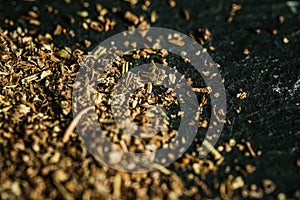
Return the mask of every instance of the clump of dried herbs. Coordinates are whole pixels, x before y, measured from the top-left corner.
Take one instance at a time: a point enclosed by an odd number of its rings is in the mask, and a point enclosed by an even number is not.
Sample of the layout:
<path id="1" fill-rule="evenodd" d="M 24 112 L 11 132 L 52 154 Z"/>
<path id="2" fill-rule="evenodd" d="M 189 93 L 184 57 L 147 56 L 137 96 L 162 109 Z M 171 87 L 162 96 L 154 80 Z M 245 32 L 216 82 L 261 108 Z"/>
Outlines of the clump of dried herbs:
<path id="1" fill-rule="evenodd" d="M 212 198 L 219 196 L 224 199 L 245 198 L 261 198 L 275 191 L 276 187 L 272 180 L 264 179 L 258 184 L 246 182 L 247 177 L 255 172 L 256 168 L 250 161 L 263 153 L 253 147 L 249 142 L 231 139 L 215 148 L 208 143 L 201 145 L 200 139 L 195 139 L 194 146 L 169 167 L 148 173 L 131 174 L 114 170 L 103 165 L 93 158 L 84 146 L 74 130 L 76 124 L 71 123 L 72 117 L 71 96 L 73 84 L 79 67 L 78 63 L 84 53 L 80 49 L 73 50 L 69 47 L 57 48 L 53 42 L 53 37 L 67 33 L 66 29 L 58 24 L 54 30 L 53 34 L 38 35 L 35 29 L 29 30 L 18 27 L 15 31 L 0 30 L 0 168 L 0 199 L 78 199 L 180 199 L 181 197 L 193 199 Z M 151 105 L 159 102 L 170 108 L 177 103 L 173 91 L 168 89 L 155 93 L 156 87 L 150 83 L 136 91 L 130 98 L 130 115 L 132 119 L 141 124 L 146 123 L 149 111 L 145 104 Z M 146 49 L 129 54 L 130 59 L 122 58 L 119 62 L 107 69 L 107 76 L 103 76 L 99 83 L 98 92 L 103 94 L 101 101 L 109 98 L 110 86 L 129 70 L 127 66 L 136 61 L 156 54 L 162 57 L 161 64 L 168 64 L 169 60 L 165 58 L 170 54 L 165 49 L 158 52 L 151 49 Z M 111 141 L 132 152 L 149 150 L 148 144 L 152 142 L 158 148 L 171 139 L 177 131 L 170 131 L 161 134 L 147 143 L 141 141 L 122 140 L 122 136 L 115 133 L 107 135 Z M 117 22 L 105 16 L 108 10 L 98 3 L 96 7 L 98 14 L 98 19 L 89 19 L 89 11 L 83 10 L 76 13 L 82 20 L 80 25 L 85 29 L 92 29 L 97 32 L 107 31 L 113 28 Z M 96 104 L 100 122 L 109 131 L 113 130 L 109 111 L 107 110 L 108 104 Z M 150 27 L 149 22 L 144 17 L 129 11 L 122 16 L 134 27 Z M 32 9 L 22 19 L 35 27 L 40 26 L 39 13 L 36 9 Z M 197 39 L 202 44 L 212 38 L 209 29 L 199 29 Z M 209 88 L 205 88 L 193 85 L 193 91 L 202 94 L 201 103 L 204 107 L 207 103 L 206 95 L 210 92 Z M 233 167 L 229 167 L 225 155 L 236 154 L 250 162 L 240 163 L 237 157 L 233 162 Z M 236 12 L 242 8 L 234 3 L 227 22 L 233 21 Z M 197 157 L 204 148 L 212 149 L 210 155 L 203 160 Z M 150 14 L 150 23 L 155 23 L 159 17 L 154 9 Z M 199 122 L 199 127 L 204 129 L 208 128 L 208 121 L 203 117 Z M 191 16 L 187 9 L 183 9 L 183 17 L 188 21 Z M 247 98 L 247 93 L 241 91 L 236 97 L 241 100 Z M 150 6 L 152 1 L 144 1 L 142 7 L 146 11 Z M 170 8 L 176 8 L 176 1 L 168 0 Z M 182 113 L 177 112 L 170 115 L 170 119 L 179 117 Z M 175 39 L 171 41 L 176 45 L 182 45 L 182 41 Z M 91 46 L 91 42 L 85 39 L 84 43 L 87 48 Z M 131 6 L 137 5 L 138 1 L 128 1 Z M 281 192 L 277 198 L 284 199 L 285 195 Z M 284 24 L 284 19 L 280 16 L 279 22 Z M 52 7 L 48 7 L 48 12 L 54 12 Z M 176 81 L 174 76 L 170 76 L 170 81 Z M 225 177 L 219 177 L 220 172 L 224 173 Z M 194 80 L 188 79 L 191 86 Z M 75 23 L 73 17 L 70 23 Z M 13 25 L 13 21 L 6 22 Z M 300 166 L 298 160 L 295 165 Z M 68 31 L 71 36 L 73 31 Z"/>

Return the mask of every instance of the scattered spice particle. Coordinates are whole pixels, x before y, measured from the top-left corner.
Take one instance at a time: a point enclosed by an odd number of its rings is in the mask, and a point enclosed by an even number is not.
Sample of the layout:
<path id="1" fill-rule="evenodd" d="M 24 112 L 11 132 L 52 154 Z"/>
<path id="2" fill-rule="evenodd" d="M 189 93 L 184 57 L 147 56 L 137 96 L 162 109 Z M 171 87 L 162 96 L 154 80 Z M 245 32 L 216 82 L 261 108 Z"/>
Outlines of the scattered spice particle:
<path id="1" fill-rule="evenodd" d="M 242 9 L 242 5 L 239 5 L 234 3 L 234 4 L 231 5 L 231 10 L 229 16 L 227 20 L 228 23 L 231 23 L 232 22 L 235 15 L 237 11 L 241 10 Z"/>
<path id="2" fill-rule="evenodd" d="M 178 39 L 172 39 L 168 40 L 169 43 L 179 46 L 184 46 L 185 44 L 186 43 L 182 40 Z"/>
<path id="3" fill-rule="evenodd" d="M 53 33 L 53 35 L 61 35 L 63 28 L 60 24 L 58 24 L 55 29 Z"/>
<path id="4" fill-rule="evenodd" d="M 200 120 L 199 127 L 203 128 L 207 128 L 208 126 L 208 121 L 206 120 L 202 120 L 201 122 Z"/>
<path id="5" fill-rule="evenodd" d="M 246 145 L 252 157 L 256 157 L 256 154 L 253 149 L 250 142 L 249 143 L 247 140 Z"/>
<path id="6" fill-rule="evenodd" d="M 236 143 L 235 139 L 230 139 L 229 141 L 229 145 L 232 147 L 233 147 L 237 144 Z"/>
<path id="7" fill-rule="evenodd" d="M 33 18 L 38 18 L 39 15 L 37 15 L 39 14 L 34 11 L 30 10 L 28 13 L 29 16 Z"/>
<path id="8" fill-rule="evenodd" d="M 279 193 L 277 197 L 278 199 L 279 200 L 286 200 L 286 195 L 283 193 Z"/>
<path id="9" fill-rule="evenodd" d="M 88 11 L 77 11 L 77 15 L 83 18 L 85 18 L 89 16 L 89 15 Z"/>
<path id="10" fill-rule="evenodd" d="M 209 87 L 199 88 L 192 88 L 192 91 L 199 93 L 205 93 L 210 94 L 212 91 L 211 87 L 207 86 Z"/>
<path id="11" fill-rule="evenodd" d="M 244 48 L 243 54 L 245 55 L 249 55 L 250 52 L 248 48 L 246 48 L 245 50 Z"/>
<path id="12" fill-rule="evenodd" d="M 217 165 L 219 165 L 224 161 L 224 157 L 220 154 L 218 150 L 216 149 L 215 148 L 209 141 L 205 140 L 204 140 L 202 144 L 206 149 L 210 151 L 210 152 L 213 156 L 216 161 L 217 161 Z"/>
<path id="13" fill-rule="evenodd" d="M 95 109 L 95 107 L 93 106 L 89 106 L 91 107 L 88 107 L 82 110 L 72 121 L 67 128 L 64 134 L 63 140 L 62 138 L 63 143 L 67 143 L 69 140 L 71 135 L 75 129 L 75 128 L 78 124 L 80 120 L 85 114 L 91 110 Z"/>
<path id="14" fill-rule="evenodd" d="M 138 26 L 138 28 L 150 28 L 150 24 L 145 20 L 141 22 Z"/>
<path id="15" fill-rule="evenodd" d="M 246 167 L 245 168 L 248 174 L 251 174 L 255 172 L 256 168 L 254 165 L 248 164 L 244 166 Z"/>
<path id="16" fill-rule="evenodd" d="M 272 31 L 271 29 L 271 32 L 273 35 L 277 35 L 278 34 L 278 30 L 277 29 L 273 29 Z"/>
<path id="17" fill-rule="evenodd" d="M 236 190 L 243 187 L 245 183 L 244 182 L 243 178 L 240 176 L 237 177 L 232 180 L 231 186 L 233 190 Z"/>
<path id="18" fill-rule="evenodd" d="M 262 155 L 262 151 L 260 150 L 257 151 L 257 156 L 261 156 Z"/>
<path id="19" fill-rule="evenodd" d="M 299 158 L 296 162 L 296 166 L 299 167 L 300 167 L 300 160 Z"/>
<path id="20" fill-rule="evenodd" d="M 30 19 L 29 22 L 29 24 L 31 24 L 35 26 L 40 26 L 40 21 L 36 19 Z"/>
<path id="21" fill-rule="evenodd" d="M 275 188 L 276 190 L 276 185 L 274 184 L 272 180 L 266 179 L 265 179 L 262 181 L 264 189 L 266 194 L 270 194 L 270 193 L 274 192 Z"/>
<path id="22" fill-rule="evenodd" d="M 144 3 L 145 6 L 148 7 L 151 5 L 151 1 L 149 0 L 145 0 Z"/>
<path id="23" fill-rule="evenodd" d="M 242 100 L 247 98 L 247 93 L 245 92 L 241 89 L 240 88 L 240 92 L 236 95 L 236 99 L 237 98 Z"/>
<path id="24" fill-rule="evenodd" d="M 139 19 L 136 15 L 129 11 L 126 11 L 125 15 L 124 13 L 124 18 L 128 21 L 134 24 L 135 25 L 137 25 L 139 23 Z"/>
<path id="25" fill-rule="evenodd" d="M 284 16 L 280 16 L 279 15 L 278 20 L 280 24 L 284 24 L 285 22 L 285 17 Z"/>
<path id="26" fill-rule="evenodd" d="M 150 187 L 150 183 L 153 183 L 154 191 L 158 185 L 158 190 L 157 199 L 162 199 L 165 191 L 171 199 L 178 199 L 183 193 L 188 196 L 200 197 L 198 193 L 198 186 L 207 196 L 211 196 L 211 191 L 204 181 L 196 180 L 197 185 L 183 191 L 184 187 L 182 180 L 167 168 L 163 168 L 159 171 L 150 174 L 151 180 L 144 175 L 132 175 L 124 173 L 119 173 L 104 167 L 97 166 L 90 160 L 85 159 L 82 163 L 87 171 L 86 174 L 99 178 L 98 183 L 96 178 L 80 177 L 84 180 L 88 179 L 88 184 L 93 185 L 97 190 L 102 198 L 107 198 L 112 191 L 114 198 L 119 199 L 124 191 L 129 190 L 136 190 L 137 196 L 141 197 L 145 197 Z M 50 196 L 55 197 L 60 193 L 65 198 L 72 199 L 72 193 L 78 189 L 82 190 L 83 184 L 77 182 L 80 178 L 74 176 L 74 183 L 71 179 L 67 170 L 57 170 L 57 166 L 63 166 L 67 169 L 72 165 L 74 161 L 54 149 L 60 148 L 63 146 L 69 148 L 68 153 L 75 157 L 78 156 L 85 158 L 86 150 L 83 150 L 82 156 L 77 148 L 68 147 L 75 144 L 69 139 L 74 130 L 74 120 L 68 127 L 61 141 L 56 138 L 62 133 L 63 129 L 59 123 L 52 121 L 45 125 L 39 125 L 34 131 L 34 126 L 25 132 L 33 134 L 35 130 L 46 130 L 48 125 L 54 123 L 53 128 L 56 139 L 57 146 L 49 147 L 47 154 L 43 157 L 44 163 L 49 162 L 49 165 L 41 167 L 41 174 L 46 175 L 53 171 L 53 182 L 58 192 L 54 190 Z M 211 153 L 217 163 L 206 159 L 205 163 L 196 159 L 194 153 L 184 158 L 184 163 L 194 163 L 192 169 L 195 174 L 201 175 L 217 169 L 217 166 L 222 164 L 224 158 L 219 152 L 224 151 L 224 146 L 220 146 L 216 149 L 212 149 Z M 50 80 L 59 73 L 47 69 L 35 74 L 31 74 L 23 78 L 29 77 L 26 81 L 22 81 L 30 84 L 30 93 L 35 96 L 39 95 L 41 89 L 37 89 L 39 80 L 44 79 L 49 82 L 49 87 L 53 84 Z M 69 47 L 54 50 L 52 46 L 45 43 L 46 48 L 58 55 L 58 57 L 46 55 L 46 61 L 50 57 L 55 64 L 71 60 L 74 57 L 78 58 L 84 53 L 79 50 L 72 52 Z M 216 183 L 220 189 L 222 196 L 231 198 L 233 197 L 232 190 L 248 187 L 241 176 L 235 177 L 231 176 L 229 180 L 221 183 Z M 94 30 L 101 31 L 103 30 L 108 31 L 115 22 L 103 17 L 108 11 L 102 8 L 98 10 L 100 16 L 97 22 L 86 19 L 81 25 L 87 30 L 90 25 Z M 38 111 L 39 106 L 24 103 L 19 106 L 18 112 L 23 115 L 28 115 L 32 112 Z M 140 27 L 145 27 L 149 26 L 148 22 L 144 19 L 133 14 L 135 18 L 128 21 Z M 71 112 L 70 102 L 66 101 L 60 101 L 62 109 L 59 114 L 67 115 Z M 249 191 L 247 191 L 247 197 L 256 197 L 261 195 L 259 188 L 252 185 Z M 38 181 L 41 187 L 45 187 L 41 177 L 36 177 L 39 171 L 28 168 L 28 173 Z M 75 72 L 73 69 L 63 65 L 61 72 L 63 79 L 73 76 L 69 71 Z M 235 145 L 242 150 L 244 150 L 244 146 L 237 144 L 235 140 L 231 139 L 225 146 L 229 153 Z M 271 180 L 264 180 L 263 184 L 265 189 L 265 193 L 272 193 L 273 185 Z M 17 196 L 21 194 L 23 189 L 19 184 L 14 182 L 12 185 L 12 192 Z M 90 189 L 85 189 L 82 196 L 88 199 L 94 198 L 96 194 Z M 63 96 L 70 100 L 70 95 L 65 91 L 61 91 L 60 87 L 63 88 L 64 84 L 59 84 L 59 87 L 52 86 L 55 91 L 61 92 Z M 51 111 L 49 116 L 45 113 L 38 113 L 34 118 L 49 119 L 56 115 Z M 146 58 L 151 50 L 146 50 L 133 55 L 132 57 L 138 59 L 142 57 Z M 32 159 L 34 154 L 30 153 L 22 157 L 25 163 L 35 163 Z M 169 189 L 167 184 L 161 184 L 161 175 L 171 179 L 171 185 Z M 37 142 L 31 148 L 37 153 L 42 152 L 43 146 Z M 57 25 L 52 35 L 59 35 L 64 32 L 61 25 Z M 203 41 L 210 40 L 210 32 L 205 30 L 203 33 Z M 247 173 L 254 173 L 255 167 L 251 165 L 245 165 Z M 211 93 L 207 88 L 192 88 L 201 93 Z M 176 43 L 178 46 L 183 45 L 180 38 L 173 38 L 169 41 Z M 157 19 L 156 13 L 154 10 L 151 14 L 151 23 L 155 23 Z M 167 57 L 169 54 L 167 50 L 162 49 L 159 54 L 163 57 Z M 3 101 L 6 106 L 11 106 L 10 102 L 0 95 L 0 101 Z M 199 125 L 204 128 L 208 128 L 208 122 L 204 119 Z M 31 197 L 42 198 L 38 192 L 31 191 Z M 151 93 L 153 89 L 148 83 L 146 89 L 147 93 Z M 91 46 L 90 40 L 84 40 L 84 43 L 87 48 Z M 0 47 L 4 49 L 9 48 L 10 44 L 3 43 Z M 188 177 L 192 182 L 195 177 L 193 173 L 189 173 Z M 133 108 L 139 108 L 139 101 L 134 101 Z M 246 143 L 248 149 L 253 157 L 252 146 Z M 80 16 L 84 18 L 88 17 L 88 13 L 80 13 Z M 236 97 L 241 99 L 246 98 L 241 90 L 241 95 Z M 131 5 L 135 5 L 139 0 L 129 1 Z M 7 133 L 3 134 L 8 138 L 12 138 L 12 134 Z M 126 149 L 126 144 L 123 140 L 119 143 Z M 27 14 L 36 19 L 35 13 Z M 189 166 L 185 164 L 181 167 L 186 170 Z M 193 84 L 192 79 L 188 78 L 190 86 Z M 145 1 L 145 5 L 149 6 L 151 1 Z M 190 17 L 189 14 L 184 16 L 187 21 Z M 48 11 L 53 13 L 53 9 L 49 6 Z M 44 38 L 53 39 L 50 34 Z M 176 1 L 169 1 L 175 4 L 170 7 L 175 7 Z M 43 142 L 49 139 L 47 134 Z M 300 160 L 297 160 L 297 166 L 300 166 Z M 31 41 L 33 39 L 23 38 L 22 39 Z M 178 112 L 177 116 L 183 115 L 183 113 Z M 21 144 L 18 148 L 24 151 Z M 145 187 L 140 185 L 141 182 L 145 183 Z M 206 142 L 204 146 L 211 148 Z M 17 156 L 17 153 L 13 152 L 10 154 Z M 85 166 L 91 166 L 92 170 L 90 170 Z M 105 184 L 111 180 L 110 186 Z M 215 50 L 212 45 L 209 50 Z M 172 81 L 176 81 L 172 75 L 171 77 Z M 40 50 L 41 56 L 45 53 Z M 228 168 L 228 173 L 230 172 L 230 168 Z M 58 165 L 50 165 L 58 163 Z M 257 190 L 260 192 L 254 191 L 250 190 Z"/>
<path id="27" fill-rule="evenodd" d="M 209 50 L 211 51 L 215 51 L 215 47 L 213 46 L 209 46 Z"/>
<path id="28" fill-rule="evenodd" d="M 176 1 L 174 0 L 169 0 L 169 5 L 172 9 L 173 8 L 176 6 Z"/>
<path id="29" fill-rule="evenodd" d="M 89 48 L 91 46 L 92 42 L 86 39 L 85 38 L 84 43 L 86 48 Z"/>
<path id="30" fill-rule="evenodd" d="M 186 20 L 190 20 L 190 13 L 187 9 L 183 9 L 182 12 L 185 19 Z"/>
<path id="31" fill-rule="evenodd" d="M 198 28 L 198 33 L 199 37 L 198 38 L 201 45 L 203 45 L 205 42 L 210 40 L 211 38 L 211 31 L 210 33 L 209 29 L 205 28 L 206 29 Z"/>
<path id="32" fill-rule="evenodd" d="M 242 109 L 239 105 L 239 107 L 240 108 L 236 109 L 236 113 L 239 114 L 240 114 L 240 113 Z"/>
<path id="33" fill-rule="evenodd" d="M 121 182 L 122 180 L 120 175 L 118 174 L 117 173 L 114 180 L 113 195 L 114 199 L 119 199 L 121 195 Z"/>
<path id="34" fill-rule="evenodd" d="M 152 11 L 150 15 L 151 20 L 150 18 L 151 23 L 155 23 L 158 19 L 158 16 L 156 11 Z"/>
<path id="35" fill-rule="evenodd" d="M 84 23 L 83 21 L 82 26 L 86 31 L 89 27 L 88 24 L 85 22 Z"/>
<path id="36" fill-rule="evenodd" d="M 140 1 L 138 0 L 123 0 L 128 3 L 132 6 L 134 6 Z"/>

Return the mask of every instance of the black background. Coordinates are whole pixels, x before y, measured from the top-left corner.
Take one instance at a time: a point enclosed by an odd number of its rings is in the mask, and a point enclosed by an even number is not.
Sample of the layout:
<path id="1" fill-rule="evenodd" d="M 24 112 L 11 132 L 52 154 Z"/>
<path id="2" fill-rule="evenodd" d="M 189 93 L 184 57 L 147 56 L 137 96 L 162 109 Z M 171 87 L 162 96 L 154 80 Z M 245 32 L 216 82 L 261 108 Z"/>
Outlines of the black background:
<path id="1" fill-rule="evenodd" d="M 258 168 L 254 174 L 246 178 L 247 182 L 259 183 L 263 178 L 271 178 L 277 186 L 276 192 L 283 192 L 292 197 L 296 190 L 300 190 L 300 179 L 299 170 L 296 166 L 296 160 L 300 158 L 300 120 L 299 116 L 300 94 L 299 81 L 297 89 L 296 82 L 300 80 L 300 1 L 294 12 L 287 4 L 287 1 L 271 0 L 247 1 L 217 1 L 209 0 L 203 1 L 189 0 L 187 1 L 177 1 L 176 8 L 170 8 L 167 1 L 152 1 L 150 9 L 158 11 L 159 20 L 151 26 L 170 28 L 186 34 L 197 34 L 197 28 L 208 28 L 212 35 L 212 39 L 206 43 L 204 47 L 214 46 L 216 50 L 209 53 L 215 61 L 221 65 L 221 74 L 225 79 L 225 84 L 228 104 L 227 117 L 233 125 L 226 125 L 219 142 L 234 138 L 238 140 L 243 139 L 250 141 L 254 149 L 262 149 L 263 155 L 254 159 L 244 157 L 237 152 L 226 156 L 226 162 L 229 166 L 235 157 L 239 157 L 253 163 Z M 140 6 L 131 7 L 128 3 L 117 1 L 97 1 L 103 4 L 106 8 L 110 9 L 114 6 L 119 6 L 123 9 L 117 14 L 107 13 L 110 17 L 116 20 L 117 24 L 114 30 L 108 32 L 98 33 L 92 30 L 84 30 L 80 25 L 80 17 L 76 16 L 76 10 L 83 10 L 82 1 L 74 1 L 68 5 L 62 1 L 0 1 L 0 25 L 2 29 L 14 30 L 17 26 L 26 27 L 30 29 L 36 28 L 38 34 L 52 33 L 58 23 L 67 28 L 73 30 L 76 34 L 75 39 L 67 35 L 54 36 L 54 41 L 58 47 L 68 46 L 89 51 L 104 39 L 127 29 L 129 23 L 122 18 L 125 11 L 130 10 L 134 13 L 144 15 L 149 22 L 150 16 L 149 12 L 142 11 Z M 25 15 L 33 6 L 37 7 L 40 13 L 39 19 L 42 24 L 38 27 L 34 27 L 19 17 Z M 232 3 L 242 4 L 242 10 L 237 11 L 231 23 L 227 23 Z M 245 100 L 240 100 L 235 97 L 241 87 L 248 95 Z M 59 10 L 58 14 L 47 14 L 46 9 L 50 5 Z M 185 20 L 182 14 L 182 8 L 189 10 L 191 16 L 191 20 Z M 93 45 L 88 49 L 83 46 L 83 39 L 89 39 Z M 15 25 L 12 27 L 4 23 L 5 18 L 15 20 Z M 90 17 L 96 17 L 94 6 L 89 7 Z M 279 15 L 285 16 L 285 24 L 280 24 L 278 20 Z M 75 24 L 69 24 L 69 16 L 75 16 Z M 245 47 L 251 51 L 249 55 L 242 54 Z M 241 105 L 242 111 L 239 115 L 234 111 Z M 285 37 L 290 41 L 286 44 L 282 41 Z M 279 32 L 275 35 L 271 32 L 275 29 Z M 256 33 L 255 29 L 260 29 L 261 33 Z M 252 120 L 252 124 L 247 123 L 247 120 Z M 96 1 L 90 1 L 91 6 Z"/>

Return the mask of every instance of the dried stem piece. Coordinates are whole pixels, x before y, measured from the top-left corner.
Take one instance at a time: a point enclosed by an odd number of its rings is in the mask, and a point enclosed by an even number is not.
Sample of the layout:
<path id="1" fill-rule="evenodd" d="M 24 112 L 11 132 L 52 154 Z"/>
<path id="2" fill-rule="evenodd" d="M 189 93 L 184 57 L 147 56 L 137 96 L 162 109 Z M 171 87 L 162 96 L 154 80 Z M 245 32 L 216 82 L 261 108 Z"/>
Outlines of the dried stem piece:
<path id="1" fill-rule="evenodd" d="M 62 138 L 63 143 L 67 143 L 69 141 L 70 137 L 73 132 L 75 128 L 78 124 L 79 120 L 83 117 L 83 115 L 87 114 L 90 110 L 95 109 L 95 106 L 91 106 L 89 107 L 88 107 L 80 111 L 77 115 L 71 122 L 65 132 L 64 135 L 63 140 Z"/>
<path id="2" fill-rule="evenodd" d="M 210 151 L 213 156 L 216 161 L 217 159 L 217 165 L 219 165 L 223 162 L 224 158 L 218 151 L 218 150 L 214 148 L 214 147 L 211 143 L 206 140 L 203 141 L 203 146 L 209 151 Z"/>

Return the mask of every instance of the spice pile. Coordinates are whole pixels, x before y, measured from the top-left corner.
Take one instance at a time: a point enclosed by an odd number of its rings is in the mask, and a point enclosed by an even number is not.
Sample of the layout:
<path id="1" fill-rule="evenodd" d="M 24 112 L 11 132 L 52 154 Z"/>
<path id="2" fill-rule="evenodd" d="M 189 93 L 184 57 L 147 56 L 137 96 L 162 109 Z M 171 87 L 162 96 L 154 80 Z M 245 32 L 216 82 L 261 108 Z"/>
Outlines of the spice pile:
<path id="1" fill-rule="evenodd" d="M 51 35 L 40 35 L 35 38 L 26 35 L 21 30 L 9 33 L 1 31 L 1 83 L 1 134 L 1 183 L 1 199 L 10 199 L 16 196 L 20 196 L 32 198 L 55 198 L 62 197 L 68 199 L 81 197 L 85 199 L 94 198 L 121 198 L 128 199 L 145 197 L 161 199 L 165 198 L 174 199 L 184 196 L 198 199 L 202 196 L 214 196 L 213 190 L 218 191 L 223 198 L 228 199 L 235 195 L 234 191 L 240 189 L 242 196 L 247 197 L 263 196 L 264 192 L 271 193 L 275 187 L 271 180 L 264 180 L 268 184 L 262 188 L 244 183 L 243 176 L 255 172 L 255 167 L 250 164 L 243 166 L 237 165 L 235 169 L 224 168 L 228 173 L 233 169 L 237 175 L 229 174 L 227 179 L 222 180 L 214 179 L 212 188 L 205 181 L 207 175 L 216 176 L 220 166 L 223 162 L 223 157 L 219 152 L 230 152 L 232 148 L 238 148 L 248 156 L 254 157 L 262 153 L 253 151 L 249 142 L 242 144 L 235 144 L 234 140 L 212 151 L 213 158 L 209 156 L 205 159 L 198 159 L 197 155 L 200 150 L 199 140 L 195 140 L 195 147 L 168 168 L 163 168 L 159 171 L 149 173 L 131 174 L 113 170 L 98 163 L 87 151 L 76 134 L 72 134 L 69 140 L 63 142 L 64 131 L 70 122 L 71 116 L 71 89 L 79 66 L 76 61 L 84 54 L 79 50 L 73 51 L 69 48 L 58 49 L 53 45 Z M 144 88 L 140 88 L 130 100 L 132 118 L 140 116 L 139 122 L 146 120 L 141 107 L 144 101 L 155 101 L 162 101 L 165 105 L 170 106 L 174 100 L 171 90 L 167 90 L 159 96 L 149 96 L 145 99 L 145 95 L 150 92 L 152 86 L 148 85 Z M 104 76 L 103 80 L 99 82 L 99 90 L 107 92 L 109 76 Z M 119 64 L 119 68 L 113 66 L 107 70 L 117 76 L 121 74 L 122 64 L 124 60 Z M 158 137 L 157 141 L 167 142 L 172 135 L 166 133 Z M 144 150 L 137 140 L 132 147 L 136 146 L 137 150 Z M 110 135 L 112 142 L 120 140 L 115 135 Z M 129 55 L 136 58 L 138 54 L 134 53 Z M 97 105 L 100 110 L 105 104 Z M 202 121 L 202 127 L 207 128 Z M 205 105 L 205 97 L 202 104 Z"/>
<path id="2" fill-rule="evenodd" d="M 286 199 L 286 195 L 275 185 L 275 181 L 267 177 L 254 178 L 257 171 L 255 160 L 260 158 L 265 152 L 245 139 L 224 138 L 215 148 L 209 143 L 204 143 L 202 148 L 211 149 L 211 153 L 203 159 L 198 158 L 204 133 L 208 126 L 208 89 L 191 76 L 188 80 L 196 93 L 201 106 L 199 131 L 191 146 L 184 155 L 169 166 L 153 172 L 132 174 L 115 170 L 103 165 L 90 154 L 74 129 L 76 124 L 72 123 L 72 90 L 82 57 L 92 45 L 92 41 L 86 38 L 78 39 L 77 30 L 73 28 L 67 28 L 66 24 L 54 24 L 50 33 L 40 33 L 38 27 L 42 26 L 42 13 L 34 6 L 19 19 L 27 28 L 20 26 L 13 28 L 17 20 L 5 19 L 3 25 L 9 29 L 0 27 L 0 193 L 0 199 L 166 199 L 202 199 L 213 198 L 231 199 L 254 198 Z M 108 68 L 106 75 L 100 79 L 97 89 L 101 96 L 96 103 L 97 112 L 101 125 L 107 132 L 107 137 L 122 148 L 132 152 L 154 151 L 176 135 L 176 130 L 168 130 L 147 141 L 127 139 L 115 131 L 106 100 L 110 97 L 111 86 L 132 67 L 146 60 L 151 63 L 151 59 L 159 59 L 163 65 L 166 61 L 173 65 L 187 65 L 186 61 L 179 58 L 173 58 L 165 50 L 142 49 L 128 54 Z M 127 29 L 149 27 L 164 19 L 152 7 L 153 1 L 125 0 L 123 3 L 133 8 L 138 5 L 141 9 L 142 13 L 133 9 L 124 10 L 119 6 L 113 6 L 110 10 L 99 4 L 92 5 L 86 2 L 82 3 L 83 9 L 76 10 L 76 14 L 65 16 L 71 27 L 79 25 L 78 32 L 91 30 L 95 33 L 99 34 L 111 31 L 118 25 L 118 17 L 128 24 Z M 157 103 L 163 104 L 169 113 L 165 126 L 168 128 L 179 125 L 177 119 L 183 114 L 179 110 L 176 96 L 171 89 L 159 87 L 149 83 L 142 86 L 131 95 L 129 102 L 131 119 L 140 124 L 147 123 L 155 111 L 150 109 Z M 215 48 L 211 43 L 212 34 L 208 28 L 199 28 L 190 36 L 213 52 Z M 233 23 L 241 9 L 241 5 L 233 4 L 227 18 L 227 23 Z M 180 15 L 185 22 L 195 19 L 195 15 L 184 8 L 180 10 Z M 75 45 L 71 47 L 56 44 L 62 35 L 68 37 Z M 46 5 L 47 12 L 54 16 L 62 11 L 53 6 Z M 246 100 L 248 93 L 240 89 L 235 100 Z M 170 10 L 175 9 L 179 2 L 168 0 L 167 5 Z M 118 155 L 111 153 L 111 161 L 118 161 Z M 246 56 L 252 53 L 248 48 L 241 52 Z M 299 176 L 300 158 L 296 162 L 296 169 Z M 242 106 L 234 110 L 238 114 L 242 112 Z M 234 122 L 227 119 L 226 124 L 230 127 Z M 95 8 L 96 17 L 90 11 L 91 7 Z M 292 194 L 299 199 L 300 191 Z M 170 81 L 176 81 L 175 77 L 170 76 Z M 280 24 L 286 20 L 280 16 Z M 290 43 L 285 37 L 283 43 Z M 248 125 L 253 122 L 249 118 Z M 65 0 L 67 5 L 71 0 Z M 178 45 L 178 40 L 172 41 Z M 118 16 L 117 20 L 112 16 Z"/>

